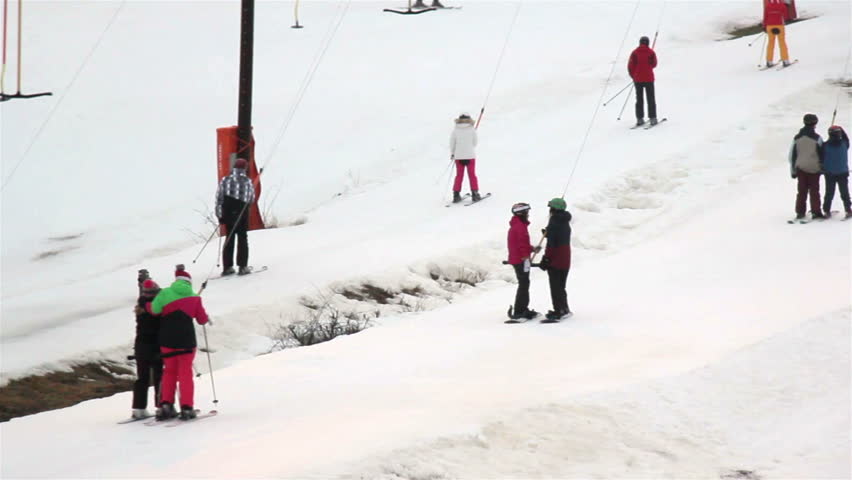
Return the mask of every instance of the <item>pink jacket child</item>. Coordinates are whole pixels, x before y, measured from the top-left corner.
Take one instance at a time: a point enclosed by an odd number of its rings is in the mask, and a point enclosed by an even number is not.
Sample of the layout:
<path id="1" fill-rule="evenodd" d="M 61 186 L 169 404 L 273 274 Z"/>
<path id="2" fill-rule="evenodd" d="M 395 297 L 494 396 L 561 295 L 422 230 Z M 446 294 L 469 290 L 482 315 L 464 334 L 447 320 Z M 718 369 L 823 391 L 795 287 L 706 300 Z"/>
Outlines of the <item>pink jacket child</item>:
<path id="1" fill-rule="evenodd" d="M 513 265 L 518 283 L 514 304 L 509 311 L 510 322 L 524 321 L 537 317 L 538 313 L 533 310 L 529 309 L 529 296 L 531 257 L 532 251 L 538 251 L 540 247 L 533 248 L 531 244 L 528 229 L 529 222 L 528 217 L 530 205 L 526 203 L 517 203 L 511 207 L 513 216 L 510 222 L 510 227 L 507 238 L 508 254 L 508 263 Z"/>
<path id="2" fill-rule="evenodd" d="M 507 240 L 508 246 L 508 263 L 512 265 L 522 264 L 525 259 L 529 259 L 533 249 L 530 240 L 528 229 L 529 222 L 527 218 L 516 215 L 510 220 L 510 227 Z"/>

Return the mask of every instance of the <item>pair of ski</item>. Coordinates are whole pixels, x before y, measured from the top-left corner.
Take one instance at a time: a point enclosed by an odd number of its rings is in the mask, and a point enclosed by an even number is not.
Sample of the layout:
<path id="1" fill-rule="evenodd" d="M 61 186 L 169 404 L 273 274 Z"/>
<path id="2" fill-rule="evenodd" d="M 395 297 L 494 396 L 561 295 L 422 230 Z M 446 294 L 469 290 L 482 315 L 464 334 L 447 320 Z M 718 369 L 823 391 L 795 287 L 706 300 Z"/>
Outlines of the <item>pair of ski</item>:
<path id="1" fill-rule="evenodd" d="M 555 318 L 548 318 L 539 314 L 531 318 L 513 318 L 512 313 L 513 308 L 510 304 L 507 314 L 510 318 L 503 323 L 510 324 L 516 324 L 525 323 L 537 320 L 539 320 L 539 323 L 558 323 L 563 320 L 567 320 L 573 316 L 573 312 L 569 312 L 561 317 Z"/>
<path id="2" fill-rule="evenodd" d="M 650 122 L 632 126 L 630 129 L 637 129 L 641 127 L 642 129 L 647 130 L 659 125 L 662 123 L 667 121 L 667 117 L 658 120 L 656 124 L 651 124 Z"/>
<path id="3" fill-rule="evenodd" d="M 481 196 L 480 200 L 474 201 L 465 201 L 471 197 L 471 194 L 469 193 L 464 194 L 461 198 L 462 198 L 460 202 L 450 202 L 445 205 L 446 207 L 450 207 L 456 204 L 461 203 L 465 206 L 470 206 L 474 204 L 478 203 L 492 196 L 490 192 Z"/>
<path id="4" fill-rule="evenodd" d="M 180 425 L 215 416 L 219 413 L 216 409 L 205 413 L 201 413 L 201 410 L 195 409 L 196 417 L 186 420 L 181 420 L 177 417 L 161 420 L 156 419 L 154 415 L 138 418 L 132 418 L 117 422 L 119 424 L 126 424 L 144 421 L 143 425 L 150 426 L 163 425 L 169 427 L 175 427 Z"/>
<path id="5" fill-rule="evenodd" d="M 758 67 L 760 71 L 763 71 L 772 69 L 779 70 L 779 71 L 789 67 L 797 63 L 800 60 L 796 59 L 785 65 L 783 63 L 778 63 L 772 64 L 768 66 L 764 65 L 759 65 Z"/>
<path id="6" fill-rule="evenodd" d="M 261 266 L 256 269 L 253 267 L 247 267 L 251 270 L 249 272 L 241 275 L 236 273 L 224 276 L 220 275 L 215 277 L 210 278 L 210 280 L 214 280 L 231 278 L 238 277 L 243 277 L 254 274 L 263 272 L 268 270 L 268 266 Z"/>
<path id="7" fill-rule="evenodd" d="M 805 224 L 810 223 L 816 221 L 825 221 L 829 220 L 835 216 L 840 211 L 833 210 L 828 217 L 824 218 L 816 218 L 816 219 L 804 217 L 805 218 L 796 218 L 788 220 L 787 221 L 788 224 Z M 852 216 L 845 216 L 841 218 L 837 217 L 842 221 L 846 221 L 852 219 Z"/>

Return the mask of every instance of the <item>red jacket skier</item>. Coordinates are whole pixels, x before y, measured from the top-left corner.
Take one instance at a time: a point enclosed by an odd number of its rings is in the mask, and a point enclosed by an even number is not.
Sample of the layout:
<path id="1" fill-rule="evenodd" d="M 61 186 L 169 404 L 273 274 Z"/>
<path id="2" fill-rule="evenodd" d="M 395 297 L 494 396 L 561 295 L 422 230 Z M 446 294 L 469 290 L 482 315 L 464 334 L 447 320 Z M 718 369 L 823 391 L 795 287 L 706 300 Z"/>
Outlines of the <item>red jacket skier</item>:
<path id="1" fill-rule="evenodd" d="M 766 66 L 770 67 L 774 65 L 773 61 L 774 55 L 775 43 L 777 38 L 779 46 L 781 58 L 784 66 L 790 66 L 789 56 L 785 36 L 785 21 L 788 17 L 788 10 L 786 4 L 781 0 L 768 0 L 764 6 L 763 24 L 768 37 L 766 56 Z"/>
<path id="2" fill-rule="evenodd" d="M 647 98 L 649 118 L 651 125 L 656 125 L 658 121 L 657 118 L 654 81 L 655 83 L 654 68 L 658 65 L 657 57 L 653 49 L 649 48 L 650 41 L 647 36 L 640 37 L 640 45 L 631 53 L 628 63 L 628 71 L 634 83 L 636 90 L 636 97 L 635 112 L 637 120 L 636 126 L 644 125 L 644 111 L 643 94 Z"/>

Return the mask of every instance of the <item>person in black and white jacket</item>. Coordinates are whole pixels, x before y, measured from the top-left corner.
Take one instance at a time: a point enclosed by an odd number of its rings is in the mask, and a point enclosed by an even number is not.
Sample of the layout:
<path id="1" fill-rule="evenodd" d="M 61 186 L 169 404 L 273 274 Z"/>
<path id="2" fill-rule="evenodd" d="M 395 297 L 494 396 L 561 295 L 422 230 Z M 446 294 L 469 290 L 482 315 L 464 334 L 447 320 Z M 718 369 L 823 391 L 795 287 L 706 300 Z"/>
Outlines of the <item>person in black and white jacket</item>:
<path id="1" fill-rule="evenodd" d="M 237 158 L 230 174 L 221 179 L 216 198 L 216 214 L 220 224 L 226 227 L 227 238 L 223 250 L 223 276 L 235 274 L 233 255 L 235 235 L 238 241 L 237 252 L 237 264 L 239 268 L 238 274 L 243 275 L 249 273 L 248 262 L 249 251 L 247 238 L 249 207 L 254 201 L 255 195 L 254 187 L 251 180 L 246 173 L 248 162 L 242 158 Z"/>

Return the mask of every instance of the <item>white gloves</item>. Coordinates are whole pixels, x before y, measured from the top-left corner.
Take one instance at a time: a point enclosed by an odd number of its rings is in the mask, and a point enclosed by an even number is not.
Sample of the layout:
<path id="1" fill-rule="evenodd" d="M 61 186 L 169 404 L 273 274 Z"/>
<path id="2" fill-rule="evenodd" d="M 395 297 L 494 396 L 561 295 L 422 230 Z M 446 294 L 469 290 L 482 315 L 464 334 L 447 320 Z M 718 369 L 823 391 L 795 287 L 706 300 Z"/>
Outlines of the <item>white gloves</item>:
<path id="1" fill-rule="evenodd" d="M 531 267 L 531 263 L 529 258 L 525 259 L 524 258 L 523 267 L 523 271 L 525 272 L 529 272 Z"/>

